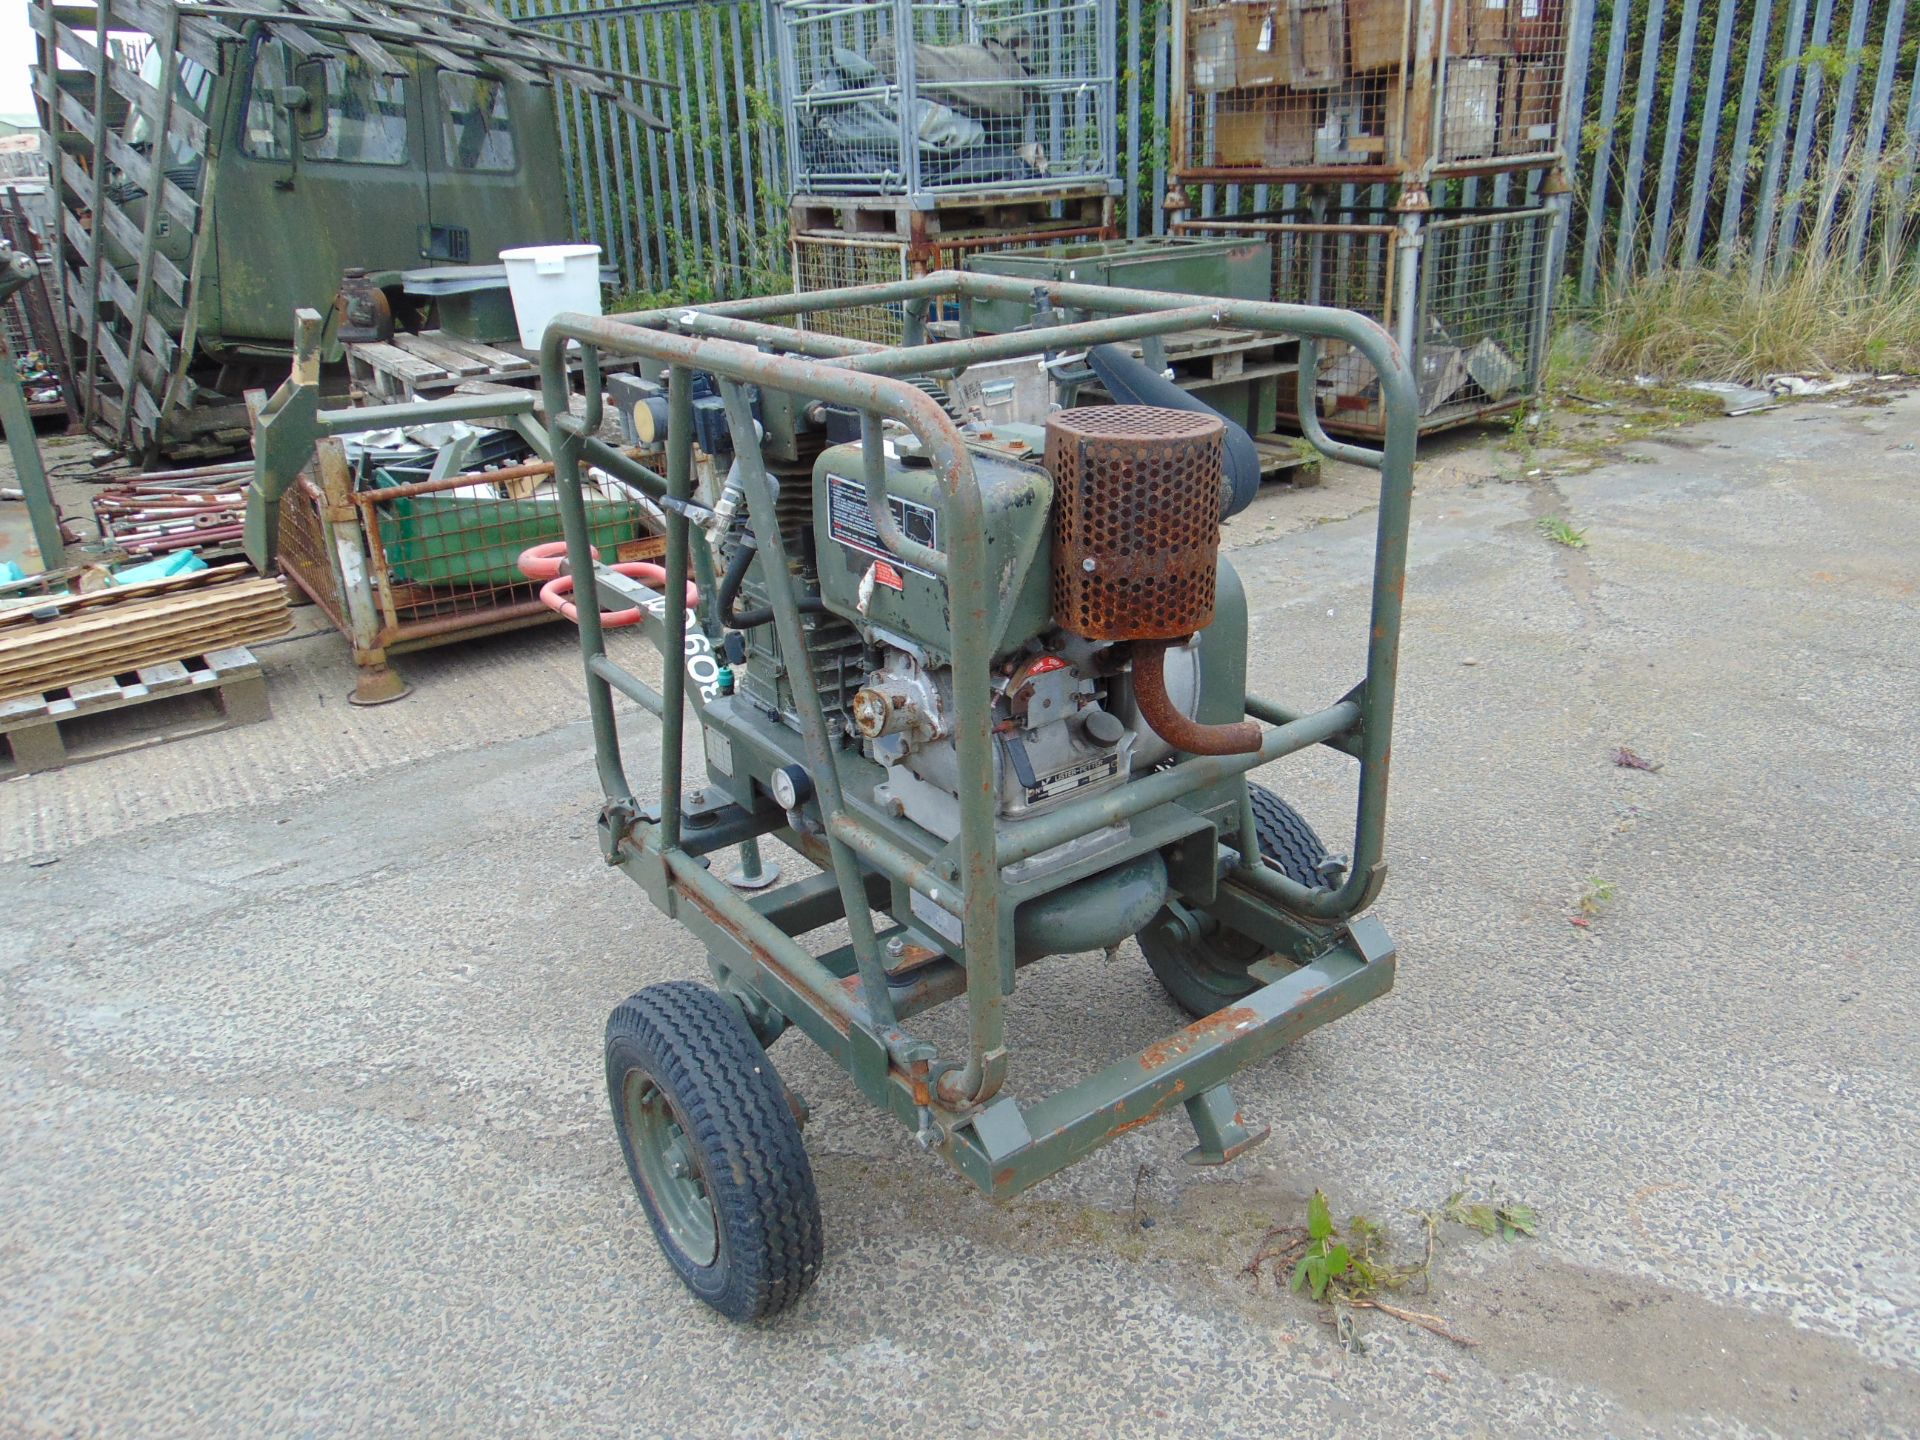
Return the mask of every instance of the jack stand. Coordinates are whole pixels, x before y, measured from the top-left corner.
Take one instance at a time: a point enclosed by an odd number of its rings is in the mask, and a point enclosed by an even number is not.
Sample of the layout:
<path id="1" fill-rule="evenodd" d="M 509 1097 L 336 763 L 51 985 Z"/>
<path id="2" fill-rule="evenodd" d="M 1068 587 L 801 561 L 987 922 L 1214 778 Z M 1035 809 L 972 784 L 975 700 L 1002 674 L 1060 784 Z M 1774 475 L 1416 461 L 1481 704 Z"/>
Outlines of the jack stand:
<path id="1" fill-rule="evenodd" d="M 411 693 L 411 687 L 397 671 L 382 663 L 364 664 L 359 667 L 355 687 L 348 697 L 349 703 L 356 706 L 367 707 L 389 703 L 403 698 Z"/>
<path id="2" fill-rule="evenodd" d="M 1186 1102 L 1185 1108 L 1200 1143 L 1182 1156 L 1184 1163 L 1195 1166 L 1218 1166 L 1233 1160 L 1269 1138 L 1270 1126 L 1249 1129 L 1236 1108 L 1228 1087 L 1223 1083 L 1203 1092 Z"/>
<path id="3" fill-rule="evenodd" d="M 749 838 L 739 846 L 740 868 L 727 878 L 729 884 L 736 889 L 747 891 L 758 891 L 775 884 L 780 878 L 779 866 L 766 864 L 761 857 L 757 839 Z"/>

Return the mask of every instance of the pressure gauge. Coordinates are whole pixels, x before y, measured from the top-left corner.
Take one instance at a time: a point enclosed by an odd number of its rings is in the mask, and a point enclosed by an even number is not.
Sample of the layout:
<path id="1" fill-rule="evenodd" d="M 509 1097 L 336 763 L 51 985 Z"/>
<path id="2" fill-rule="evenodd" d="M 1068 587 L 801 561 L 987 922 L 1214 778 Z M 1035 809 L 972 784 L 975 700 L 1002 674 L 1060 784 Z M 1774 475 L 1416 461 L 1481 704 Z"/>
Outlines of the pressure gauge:
<path id="1" fill-rule="evenodd" d="M 773 797 L 783 810 L 790 812 L 794 811 L 813 795 L 813 784 L 805 769 L 798 764 L 790 764 L 774 771 L 770 784 Z"/>

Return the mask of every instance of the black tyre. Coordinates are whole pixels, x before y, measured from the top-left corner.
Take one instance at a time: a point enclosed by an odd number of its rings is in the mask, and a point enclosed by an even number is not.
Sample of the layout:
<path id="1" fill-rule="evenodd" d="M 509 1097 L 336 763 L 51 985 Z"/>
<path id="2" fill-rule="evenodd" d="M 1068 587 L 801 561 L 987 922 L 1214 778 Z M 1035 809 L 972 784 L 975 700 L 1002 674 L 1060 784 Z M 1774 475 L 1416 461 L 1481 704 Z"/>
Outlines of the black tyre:
<path id="1" fill-rule="evenodd" d="M 606 1029 L 606 1070 L 610 1101 L 627 1168 L 663 1252 L 694 1296 L 732 1320 L 746 1321 L 777 1313 L 795 1302 L 817 1275 L 823 1254 L 818 1195 L 797 1124 L 773 1064 L 739 1013 L 718 992 L 697 983 L 678 981 L 647 987 L 613 1010 Z"/>
<path id="2" fill-rule="evenodd" d="M 1224 926 L 1204 912 L 1197 912 L 1205 932 L 1197 941 L 1171 941 L 1162 927 L 1164 914 L 1137 937 L 1152 972 L 1178 1005 L 1196 1018 L 1209 1015 L 1258 988 L 1247 972 L 1249 967 L 1273 953 L 1256 940 Z M 1261 786 L 1248 784 L 1261 855 L 1302 886 L 1321 888 L 1327 883 L 1318 868 L 1327 856 L 1326 848 L 1307 821 L 1286 802 Z"/>

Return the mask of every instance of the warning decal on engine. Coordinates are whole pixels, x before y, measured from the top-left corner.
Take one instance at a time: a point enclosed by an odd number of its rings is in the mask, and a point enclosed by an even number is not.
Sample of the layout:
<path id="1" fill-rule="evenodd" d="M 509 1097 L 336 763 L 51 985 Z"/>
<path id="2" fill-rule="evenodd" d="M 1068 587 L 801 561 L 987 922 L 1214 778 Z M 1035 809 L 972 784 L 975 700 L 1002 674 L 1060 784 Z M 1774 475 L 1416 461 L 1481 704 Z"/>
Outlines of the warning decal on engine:
<path id="1" fill-rule="evenodd" d="M 1104 754 L 1087 758 L 1035 779 L 1033 783 L 1026 786 L 1026 804 L 1037 804 L 1111 778 L 1118 774 L 1120 760 L 1117 753 L 1109 752 Z"/>
<path id="2" fill-rule="evenodd" d="M 829 471 L 827 475 L 831 537 L 854 551 L 929 577 L 932 573 L 901 559 L 883 546 L 869 511 L 866 487 L 857 480 Z M 932 507 L 895 496 L 888 496 L 892 519 L 904 536 L 931 549 L 938 549 L 937 514 Z"/>

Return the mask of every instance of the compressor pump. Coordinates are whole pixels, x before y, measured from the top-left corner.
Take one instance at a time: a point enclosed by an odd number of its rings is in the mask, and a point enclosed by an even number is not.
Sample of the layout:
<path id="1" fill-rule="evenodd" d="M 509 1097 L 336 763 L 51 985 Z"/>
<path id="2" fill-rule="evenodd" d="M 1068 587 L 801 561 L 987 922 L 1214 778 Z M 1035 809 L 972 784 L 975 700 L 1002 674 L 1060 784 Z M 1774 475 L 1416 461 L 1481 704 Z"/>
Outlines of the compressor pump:
<path id="1" fill-rule="evenodd" d="M 600 849 L 705 951 L 711 987 L 678 980 L 648 986 L 614 1008 L 607 1027 L 605 1074 L 623 1158 L 662 1250 L 692 1293 L 734 1319 L 766 1315 L 794 1302 L 821 1267 L 819 1202 L 798 1127 L 809 1111 L 768 1047 L 796 1028 L 846 1071 L 857 1090 L 986 1194 L 1011 1196 L 1161 1115 L 1183 1110 L 1195 1134 L 1190 1163 L 1226 1164 L 1267 1136 L 1228 1089 L 1244 1069 L 1391 987 L 1395 947 L 1367 910 L 1382 884 L 1385 793 L 1418 395 L 1406 359 L 1377 324 L 1348 312 L 946 272 L 893 284 L 600 318 L 560 316 L 546 333 L 542 369 L 568 553 L 521 558 L 551 604 L 578 621 L 601 788 Z M 1298 341 L 1302 420 L 1319 449 L 1380 471 L 1381 497 L 1364 678 L 1322 708 L 1294 711 L 1250 692 L 1247 596 L 1221 547 L 1222 523 L 1254 497 L 1252 442 L 1221 416 L 1103 358 L 1108 346 L 1212 325 Z M 1096 951 L 1127 964 L 1131 940 L 1188 1025 L 1047 1095 L 1015 1063 L 1006 1006 L 1027 966 Z M 1247 772 L 1318 745 L 1358 763 L 1351 853 L 1332 855 L 1304 817 Z M 1336 341 L 1375 367 L 1388 425 L 1381 451 L 1331 440 L 1312 419 L 1316 345 Z M 610 443 L 591 387 L 583 413 L 568 407 L 570 341 L 592 378 L 603 354 L 639 358 L 660 384 L 645 413 L 664 459 Z M 1085 359 L 1114 404 L 1050 403 L 1038 415 L 968 414 L 966 377 L 986 365 L 1035 365 L 1050 376 Z M 589 467 L 654 499 L 668 530 L 658 566 L 594 553 L 581 488 Z M 768 322 L 768 317 L 900 305 L 908 334 L 892 348 Z M 635 794 L 611 700 L 617 692 L 658 716 L 658 799 Z M 934 342 L 922 324 L 934 306 L 1028 304 L 1029 324 L 1005 333 Z M 607 643 L 607 629 L 637 623 L 666 659 L 656 683 L 639 678 Z M 1055 1005 L 1021 1031 L 1067 1048 L 1085 1010 Z M 964 1037 L 918 1029 L 920 1013 L 964 999 Z M 765 863 L 769 839 L 807 863 Z M 1119 971 L 1076 971 L 1090 987 Z M 689 717 L 703 745 L 682 745 Z"/>

